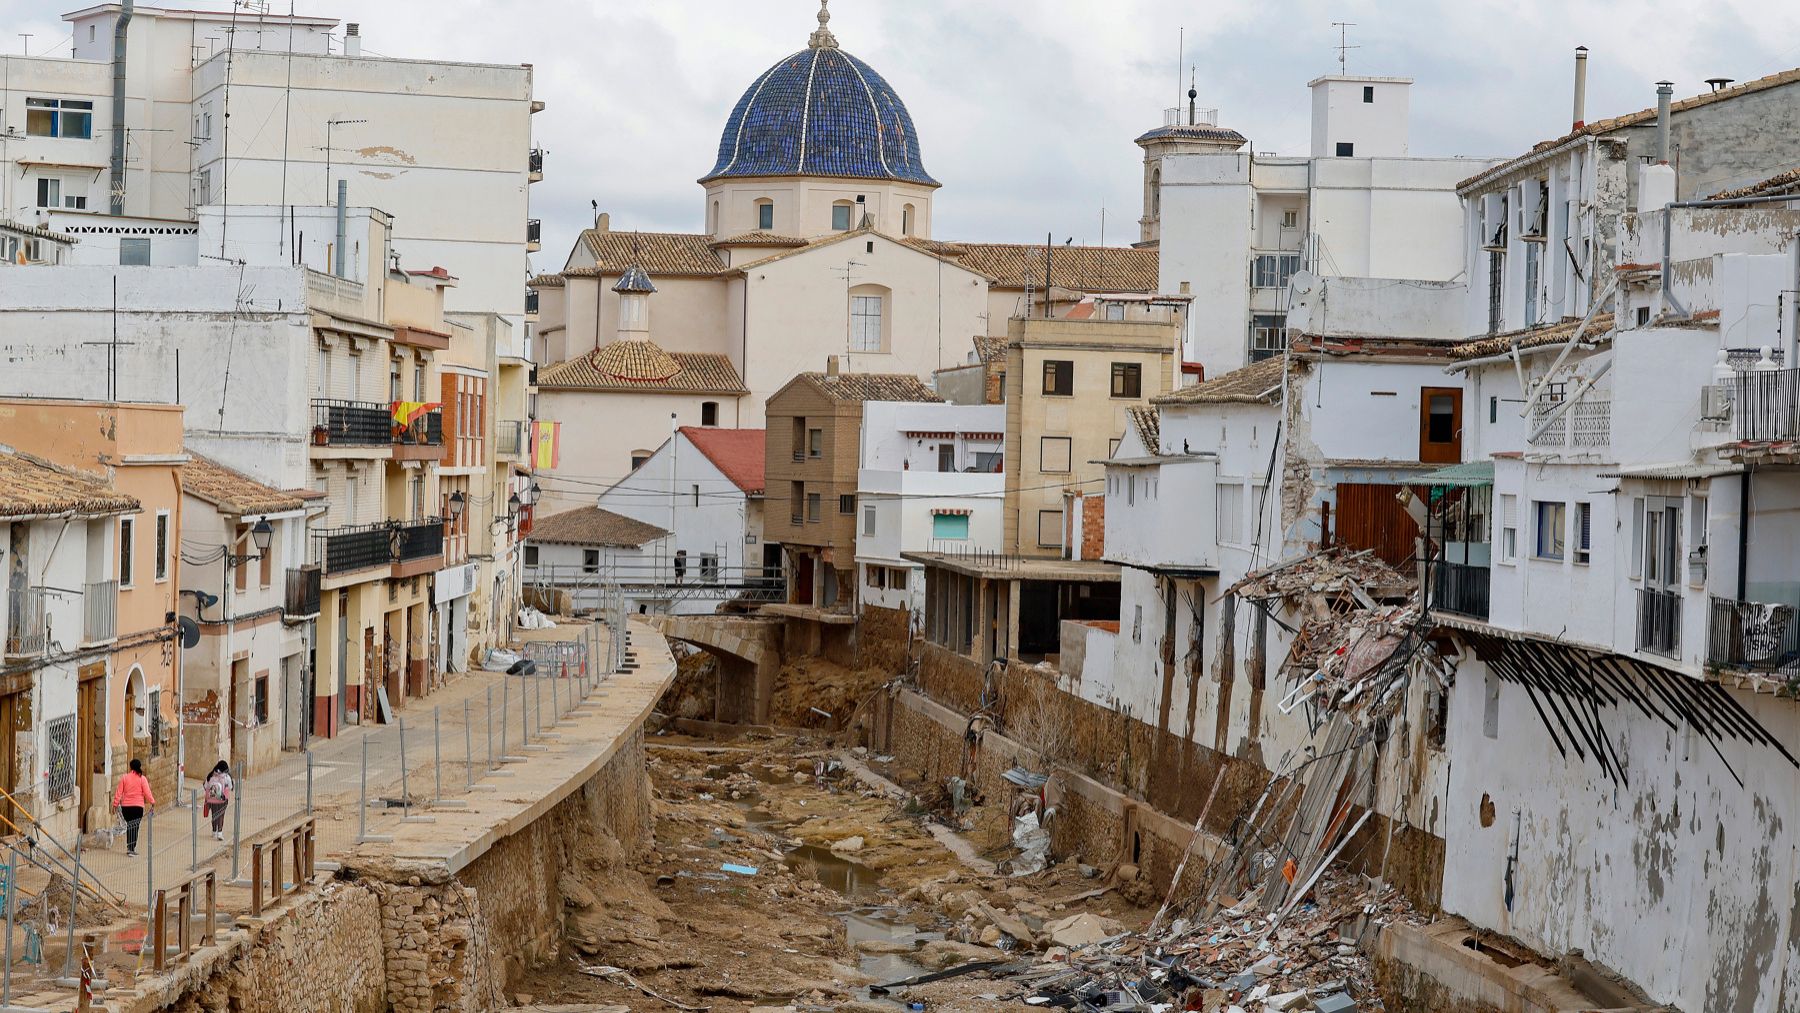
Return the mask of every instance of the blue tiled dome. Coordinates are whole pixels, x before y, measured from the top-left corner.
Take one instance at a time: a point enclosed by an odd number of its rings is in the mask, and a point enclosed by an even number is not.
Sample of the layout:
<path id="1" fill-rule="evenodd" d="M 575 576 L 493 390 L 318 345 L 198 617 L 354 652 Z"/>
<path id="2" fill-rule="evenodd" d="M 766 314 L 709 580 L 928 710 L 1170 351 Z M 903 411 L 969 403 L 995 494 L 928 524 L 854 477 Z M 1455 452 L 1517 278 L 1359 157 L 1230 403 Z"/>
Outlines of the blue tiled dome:
<path id="1" fill-rule="evenodd" d="M 902 100 L 875 70 L 837 47 L 826 32 L 825 39 L 782 60 L 757 78 L 734 107 L 721 137 L 717 163 L 701 182 L 730 177 L 781 175 L 805 175 L 889 180 L 938 185 L 924 170 L 914 124 Z"/>

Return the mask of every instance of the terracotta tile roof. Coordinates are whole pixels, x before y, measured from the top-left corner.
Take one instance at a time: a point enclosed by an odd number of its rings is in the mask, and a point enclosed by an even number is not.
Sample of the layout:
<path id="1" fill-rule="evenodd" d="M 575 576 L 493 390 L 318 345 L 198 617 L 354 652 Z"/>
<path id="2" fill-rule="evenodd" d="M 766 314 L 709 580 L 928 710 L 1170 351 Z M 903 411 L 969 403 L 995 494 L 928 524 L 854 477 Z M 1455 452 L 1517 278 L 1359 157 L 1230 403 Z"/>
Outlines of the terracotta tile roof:
<path id="1" fill-rule="evenodd" d="M 588 545 L 627 548 L 639 547 L 670 534 L 665 529 L 594 506 L 589 506 L 535 519 L 528 540 L 534 543 Z"/>
<path id="2" fill-rule="evenodd" d="M 796 378 L 806 380 L 827 396 L 840 402 L 891 401 L 941 403 L 942 399 L 916 376 L 909 374 L 880 374 L 850 373 L 835 375 L 814 372 L 801 374 Z"/>
<path id="3" fill-rule="evenodd" d="M 1570 317 L 1553 324 L 1501 333 L 1455 345 L 1449 351 L 1450 357 L 1459 360 L 1480 358 L 1507 353 L 1516 339 L 1519 348 L 1524 349 L 1566 341 L 1580 324 L 1580 318 Z M 1614 314 L 1610 313 L 1597 313 L 1583 333 L 1583 343 L 1598 344 L 1609 340 L 1614 323 Z"/>
<path id="4" fill-rule="evenodd" d="M 711 247 L 711 236 L 706 234 L 606 231 L 590 229 L 582 233 L 581 239 L 595 257 L 595 266 L 564 270 L 564 276 L 621 275 L 633 266 L 640 266 L 649 276 L 716 276 L 729 270 Z"/>
<path id="5" fill-rule="evenodd" d="M 1714 194 L 1709 200 L 1738 199 L 1750 197 L 1792 195 L 1800 199 L 1800 168 L 1795 168 L 1751 184 Z"/>
<path id="6" fill-rule="evenodd" d="M 570 390 L 647 392 L 652 393 L 742 395 L 749 393 L 727 355 L 716 353 L 668 353 L 649 341 L 616 341 L 578 357 L 542 368 L 538 384 L 539 391 Z"/>
<path id="7" fill-rule="evenodd" d="M 141 510 L 141 504 L 137 499 L 114 491 L 108 484 L 96 478 L 67 469 L 32 455 L 0 449 L 0 518 L 71 512 L 82 516 L 96 516 Z"/>
<path id="8" fill-rule="evenodd" d="M 1158 250 L 1147 248 L 1083 246 L 1055 246 L 1051 248 L 1051 282 L 1054 287 L 1084 292 L 1156 292 L 1158 285 Z M 990 276 L 998 288 L 1042 287 L 1044 280 L 1044 246 L 1023 244 L 966 243 L 915 239 L 906 241 L 921 249 L 950 258 L 965 267 Z"/>
<path id="9" fill-rule="evenodd" d="M 0 228 L 32 237 L 49 239 L 72 244 L 80 241 L 75 236 L 57 232 L 45 226 L 37 225 L 0 218 Z"/>
<path id="10" fill-rule="evenodd" d="M 731 236 L 713 241 L 710 245 L 714 247 L 739 245 L 748 246 L 794 247 L 807 245 L 807 240 L 795 237 L 781 235 L 764 231 L 752 231 Z"/>
<path id="11" fill-rule="evenodd" d="M 1186 387 L 1152 399 L 1152 404 L 1272 403 L 1277 399 L 1283 375 L 1283 360 L 1279 357 L 1270 357 L 1204 382 Z"/>
<path id="12" fill-rule="evenodd" d="M 527 282 L 528 287 L 537 288 L 546 288 L 563 287 L 565 283 L 561 274 L 539 274 Z"/>
<path id="13" fill-rule="evenodd" d="M 216 506 L 222 514 L 239 516 L 286 512 L 300 509 L 305 503 L 296 495 L 273 488 L 188 449 L 190 461 L 181 468 L 182 491 Z"/>
<path id="14" fill-rule="evenodd" d="M 1143 445 L 1150 454 L 1160 454 L 1160 416 L 1156 409 L 1150 406 L 1134 406 L 1127 409 L 1128 418 Z"/>
<path id="15" fill-rule="evenodd" d="M 1519 163 L 1533 156 L 1559 147 L 1580 137 L 1608 134 L 1619 129 L 1654 121 L 1658 111 L 1653 106 L 1637 112 L 1588 123 L 1581 128 L 1556 138 L 1540 142 L 1524 154 L 1491 167 L 1459 182 L 1456 187 L 1459 192 L 1479 183 L 1506 175 Z M 1715 92 L 1704 93 L 1671 103 L 1671 115 L 1800 81 L 1800 68 L 1796 68 L 1738 84 Z"/>
<path id="16" fill-rule="evenodd" d="M 754 496 L 765 493 L 765 469 L 766 429 L 725 429 L 705 427 L 681 427 L 680 432 L 745 494 Z"/>
<path id="17" fill-rule="evenodd" d="M 985 363 L 997 361 L 1005 358 L 1008 344 L 1008 339 L 1004 337 L 990 336 L 975 336 L 973 340 L 978 361 Z"/>

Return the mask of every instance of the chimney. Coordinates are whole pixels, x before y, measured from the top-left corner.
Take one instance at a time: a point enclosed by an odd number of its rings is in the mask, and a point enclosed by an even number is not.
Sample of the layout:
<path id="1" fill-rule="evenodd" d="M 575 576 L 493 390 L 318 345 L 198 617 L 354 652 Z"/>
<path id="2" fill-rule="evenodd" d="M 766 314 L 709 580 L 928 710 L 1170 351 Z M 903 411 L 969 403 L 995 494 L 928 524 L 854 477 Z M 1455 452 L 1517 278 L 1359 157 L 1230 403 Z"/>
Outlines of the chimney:
<path id="1" fill-rule="evenodd" d="M 352 58 L 360 57 L 362 39 L 360 33 L 360 23 L 351 22 L 346 24 L 345 45 L 345 56 Z"/>
<path id="2" fill-rule="evenodd" d="M 835 377 L 841 375 L 841 361 L 839 356 L 833 355 L 827 357 L 826 376 Z"/>
<path id="3" fill-rule="evenodd" d="M 347 181 L 340 178 L 337 182 L 336 215 L 336 239 L 334 273 L 338 278 L 346 278 L 347 212 Z"/>
<path id="4" fill-rule="evenodd" d="M 1575 54 L 1575 69 L 1573 103 L 1573 123 L 1572 130 L 1579 131 L 1585 126 L 1585 98 L 1586 94 L 1588 49 L 1584 46 L 1577 46 Z"/>
<path id="5" fill-rule="evenodd" d="M 595 222 L 595 231 L 605 233 L 610 231 L 610 213 L 602 212 L 597 214 Z"/>
<path id="6" fill-rule="evenodd" d="M 1659 164 L 1667 164 L 1669 160 L 1669 146 L 1670 105 L 1673 90 L 1671 81 L 1658 81 L 1656 160 Z"/>

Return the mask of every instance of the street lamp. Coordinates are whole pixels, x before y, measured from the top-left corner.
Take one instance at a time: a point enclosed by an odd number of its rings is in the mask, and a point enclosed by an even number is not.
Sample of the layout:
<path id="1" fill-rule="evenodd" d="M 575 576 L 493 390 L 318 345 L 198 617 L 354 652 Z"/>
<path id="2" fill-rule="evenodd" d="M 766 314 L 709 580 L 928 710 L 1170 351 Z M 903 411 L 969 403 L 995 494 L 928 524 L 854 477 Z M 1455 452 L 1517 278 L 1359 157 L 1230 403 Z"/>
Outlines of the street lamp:
<path id="1" fill-rule="evenodd" d="M 516 516 L 520 513 L 522 505 L 522 501 L 519 493 L 515 491 L 508 499 L 508 510 L 509 516 Z"/>
<path id="2" fill-rule="evenodd" d="M 450 519 L 453 523 L 459 520 L 466 508 L 466 497 L 463 491 L 457 490 L 449 497 L 448 506 Z"/>
<path id="3" fill-rule="evenodd" d="M 265 517 L 259 519 L 249 532 L 249 536 L 257 551 L 253 554 L 240 554 L 228 550 L 228 568 L 235 567 L 249 561 L 259 560 L 265 557 L 272 541 L 273 529 Z"/>

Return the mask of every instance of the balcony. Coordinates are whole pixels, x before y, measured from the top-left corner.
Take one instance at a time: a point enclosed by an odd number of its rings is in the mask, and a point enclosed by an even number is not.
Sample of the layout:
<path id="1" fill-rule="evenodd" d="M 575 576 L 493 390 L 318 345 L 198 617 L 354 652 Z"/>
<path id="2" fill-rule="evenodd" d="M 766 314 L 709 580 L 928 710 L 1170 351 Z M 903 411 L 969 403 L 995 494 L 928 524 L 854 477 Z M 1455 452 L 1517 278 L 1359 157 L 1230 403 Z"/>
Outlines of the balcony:
<path id="1" fill-rule="evenodd" d="M 1800 616 L 1792 604 L 1747 601 L 1711 596 L 1709 613 L 1707 663 L 1709 668 L 1776 675 L 1791 680 L 1800 677 Z"/>
<path id="2" fill-rule="evenodd" d="M 1732 384 L 1732 413 L 1735 423 L 1734 434 L 1739 441 L 1754 443 L 1793 441 L 1800 438 L 1800 369 L 1776 369 L 1745 372 L 1734 377 Z"/>
<path id="3" fill-rule="evenodd" d="M 84 615 L 83 638 L 84 643 L 98 643 L 113 640 L 117 635 L 117 618 L 118 584 L 116 579 L 85 584 L 83 591 L 83 611 Z"/>
<path id="4" fill-rule="evenodd" d="M 444 520 L 440 518 L 427 518 L 396 524 L 395 529 L 393 568 L 392 577 L 405 578 L 441 569 L 444 557 Z"/>
<path id="5" fill-rule="evenodd" d="M 4 653 L 9 656 L 34 656 L 44 653 L 47 641 L 48 625 L 47 612 L 48 590 L 44 588 L 19 588 L 12 591 L 9 599 Z"/>
<path id="6" fill-rule="evenodd" d="M 534 317 L 539 313 L 540 297 L 539 291 L 534 288 L 527 288 L 525 292 L 524 307 L 524 313 L 528 316 Z"/>
<path id="7" fill-rule="evenodd" d="M 496 455 L 505 458 L 521 458 L 525 456 L 528 446 L 527 434 L 528 426 L 526 422 L 515 420 L 497 420 L 496 425 Z"/>
<path id="8" fill-rule="evenodd" d="M 527 227 L 526 244 L 528 252 L 535 252 L 541 249 L 541 238 L 542 224 L 540 219 L 527 219 Z"/>
<path id="9" fill-rule="evenodd" d="M 379 403 L 332 399 L 313 399 L 313 440 L 314 446 L 331 447 L 386 447 L 394 440 L 391 407 Z"/>
<path id="10" fill-rule="evenodd" d="M 1431 606 L 1433 610 L 1453 613 L 1475 619 L 1488 620 L 1490 612 L 1490 571 L 1488 567 L 1443 561 L 1431 563 L 1432 573 Z"/>
<path id="11" fill-rule="evenodd" d="M 347 526 L 315 533 L 315 555 L 324 576 L 332 576 L 381 567 L 393 567 L 392 577 L 408 577 L 439 568 L 443 556 L 444 522 L 441 518 L 424 518 L 412 521 L 386 521 L 363 525 Z"/>
<path id="12" fill-rule="evenodd" d="M 288 569 L 286 575 L 286 590 L 284 602 L 284 614 L 291 619 L 316 616 L 320 609 L 322 571 L 317 565 Z"/>
<path id="13" fill-rule="evenodd" d="M 528 161 L 528 172 L 529 180 L 533 182 L 539 181 L 543 178 L 546 149 L 538 148 L 533 148 L 529 150 Z"/>
<path id="14" fill-rule="evenodd" d="M 1566 403 L 1560 399 L 1539 402 L 1533 407 L 1531 431 L 1537 434 L 1528 440 L 1533 447 L 1570 449 L 1574 450 L 1605 447 L 1610 444 L 1610 395 L 1600 391 L 1591 391 L 1570 405 L 1553 419 L 1549 417 Z M 1547 428 L 1537 431 L 1548 422 Z"/>
<path id="15" fill-rule="evenodd" d="M 1679 656 L 1682 613 L 1682 597 L 1679 592 L 1653 588 L 1639 588 L 1638 593 L 1636 649 L 1673 658 Z"/>
<path id="16" fill-rule="evenodd" d="M 443 437 L 442 410 L 433 408 L 423 413 L 404 428 L 393 428 L 392 436 L 393 458 L 397 460 L 436 460 L 442 457 Z"/>

